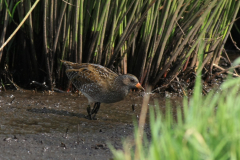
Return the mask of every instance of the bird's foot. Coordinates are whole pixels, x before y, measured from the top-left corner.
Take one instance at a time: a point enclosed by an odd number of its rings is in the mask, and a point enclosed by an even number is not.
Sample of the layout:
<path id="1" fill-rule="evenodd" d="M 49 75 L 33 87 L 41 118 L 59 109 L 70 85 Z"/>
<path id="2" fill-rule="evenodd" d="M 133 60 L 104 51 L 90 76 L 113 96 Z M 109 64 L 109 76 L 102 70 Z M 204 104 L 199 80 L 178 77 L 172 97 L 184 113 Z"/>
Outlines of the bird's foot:
<path id="1" fill-rule="evenodd" d="M 97 120 L 96 115 L 100 107 L 100 102 L 96 102 L 94 105 L 93 109 L 91 111 L 91 107 L 92 106 L 88 105 L 87 110 L 88 115 L 84 117 L 90 120 Z"/>
<path id="2" fill-rule="evenodd" d="M 96 115 L 95 113 L 92 117 L 93 120 L 97 120 Z"/>
<path id="3" fill-rule="evenodd" d="M 96 115 L 89 115 L 85 116 L 86 119 L 93 120 L 97 120 Z"/>
<path id="4" fill-rule="evenodd" d="M 86 115 L 85 118 L 91 120 L 92 120 L 92 119 L 91 115 Z"/>

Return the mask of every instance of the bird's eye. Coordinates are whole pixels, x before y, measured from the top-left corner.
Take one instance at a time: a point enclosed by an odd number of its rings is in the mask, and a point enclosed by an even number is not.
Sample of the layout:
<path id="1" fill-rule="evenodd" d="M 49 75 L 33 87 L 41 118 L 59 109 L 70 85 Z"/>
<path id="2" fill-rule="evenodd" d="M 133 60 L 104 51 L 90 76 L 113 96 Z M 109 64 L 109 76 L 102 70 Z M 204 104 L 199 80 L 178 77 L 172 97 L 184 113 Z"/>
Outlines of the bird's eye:
<path id="1" fill-rule="evenodd" d="M 134 79 L 130 79 L 131 82 L 135 82 Z"/>

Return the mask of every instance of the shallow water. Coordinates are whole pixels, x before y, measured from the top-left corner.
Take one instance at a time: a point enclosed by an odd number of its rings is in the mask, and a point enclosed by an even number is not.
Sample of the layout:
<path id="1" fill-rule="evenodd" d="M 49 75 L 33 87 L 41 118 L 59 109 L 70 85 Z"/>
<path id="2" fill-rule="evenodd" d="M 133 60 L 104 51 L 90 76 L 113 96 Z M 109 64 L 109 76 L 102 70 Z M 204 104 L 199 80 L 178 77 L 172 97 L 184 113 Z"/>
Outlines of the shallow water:
<path id="1" fill-rule="evenodd" d="M 109 159 L 112 155 L 106 144 L 109 142 L 117 149 L 121 149 L 121 140 L 126 137 L 133 137 L 133 119 L 138 119 L 140 114 L 143 97 L 138 95 L 140 93 L 130 93 L 124 100 L 117 103 L 109 104 L 102 104 L 97 115 L 98 120 L 89 120 L 84 117 L 87 113 L 86 109 L 88 102 L 86 98 L 82 95 L 67 93 L 46 93 L 42 92 L 34 93 L 30 91 L 23 92 L 15 91 L 0 92 L 0 152 L 1 150 L 0 159 L 59 159 L 95 159 L 99 158 L 104 159 Z M 165 107 L 165 98 L 157 94 L 151 96 L 150 104 L 154 104 L 154 99 L 157 99 L 161 109 L 164 113 Z M 180 102 L 182 98 L 174 98 L 172 102 Z M 150 132 L 149 127 L 145 126 L 145 130 L 148 134 Z M 135 110 L 132 109 L 132 105 L 134 105 Z M 173 108 L 173 117 L 175 114 Z"/>

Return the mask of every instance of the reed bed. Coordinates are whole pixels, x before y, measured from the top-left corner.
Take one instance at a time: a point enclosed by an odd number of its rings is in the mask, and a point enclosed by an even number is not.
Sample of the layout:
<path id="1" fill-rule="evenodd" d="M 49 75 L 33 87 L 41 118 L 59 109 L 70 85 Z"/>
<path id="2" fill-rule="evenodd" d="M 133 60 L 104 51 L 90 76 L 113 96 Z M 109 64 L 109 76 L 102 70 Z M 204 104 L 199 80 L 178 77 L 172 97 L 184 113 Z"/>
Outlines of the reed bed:
<path id="1" fill-rule="evenodd" d="M 168 84 L 170 80 L 190 68 L 195 72 L 199 65 L 198 55 L 199 43 L 201 39 L 205 40 L 203 67 L 207 70 L 208 74 L 211 75 L 213 66 L 218 64 L 223 49 L 239 9 L 240 2 L 235 0 L 133 0 L 101 0 L 97 1 L 93 0 L 81 0 L 77 1 L 69 0 L 43 0 L 39 2 L 33 11 L 30 10 L 36 1 L 26 0 L 22 1 L 12 0 L 0 0 L 0 19 L 1 23 L 0 28 L 1 33 L 0 42 L 0 69 L 9 71 L 8 74 L 13 76 L 14 80 L 22 84 L 28 84 L 33 80 L 41 82 L 46 82 L 51 90 L 54 86 L 62 89 L 67 82 L 63 79 L 64 73 L 60 59 L 63 59 L 79 63 L 97 63 L 108 67 L 121 74 L 130 73 L 135 74 L 146 87 L 149 84 L 153 86 Z M 28 12 L 31 12 L 28 18 L 17 33 L 4 48 L 4 44 L 7 38 L 21 22 Z M 168 80 L 161 82 L 163 78 Z"/>

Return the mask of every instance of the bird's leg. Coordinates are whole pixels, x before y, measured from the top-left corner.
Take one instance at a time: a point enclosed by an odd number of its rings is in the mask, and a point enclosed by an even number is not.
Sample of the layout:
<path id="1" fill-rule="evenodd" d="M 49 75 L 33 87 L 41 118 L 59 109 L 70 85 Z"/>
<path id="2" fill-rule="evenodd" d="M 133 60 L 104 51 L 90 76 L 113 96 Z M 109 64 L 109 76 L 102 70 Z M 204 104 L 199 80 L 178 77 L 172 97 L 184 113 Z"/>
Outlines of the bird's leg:
<path id="1" fill-rule="evenodd" d="M 93 119 L 97 119 L 95 117 L 98 112 L 98 111 L 100 107 L 101 102 L 100 104 L 100 102 L 96 102 L 92 111 L 92 114 L 94 114 Z M 96 104 L 96 108 L 95 106 Z"/>
<path id="2" fill-rule="evenodd" d="M 91 114 L 93 114 L 97 111 L 95 110 L 98 110 L 98 104 L 101 102 L 96 102 L 94 105 L 93 110 L 92 108 Z"/>
<path id="3" fill-rule="evenodd" d="M 100 107 L 100 102 L 96 102 L 94 105 L 93 109 L 91 111 L 91 108 L 90 103 L 87 108 L 88 115 L 89 116 L 85 117 L 91 120 L 93 119 L 96 120 L 96 118 L 95 117 Z M 93 118 L 92 115 L 92 114 L 94 114 Z"/>
<path id="4" fill-rule="evenodd" d="M 87 108 L 88 116 L 87 117 L 91 120 L 92 119 L 91 116 L 91 108 L 90 103 Z M 95 106 L 95 105 L 94 104 L 94 106 Z"/>

